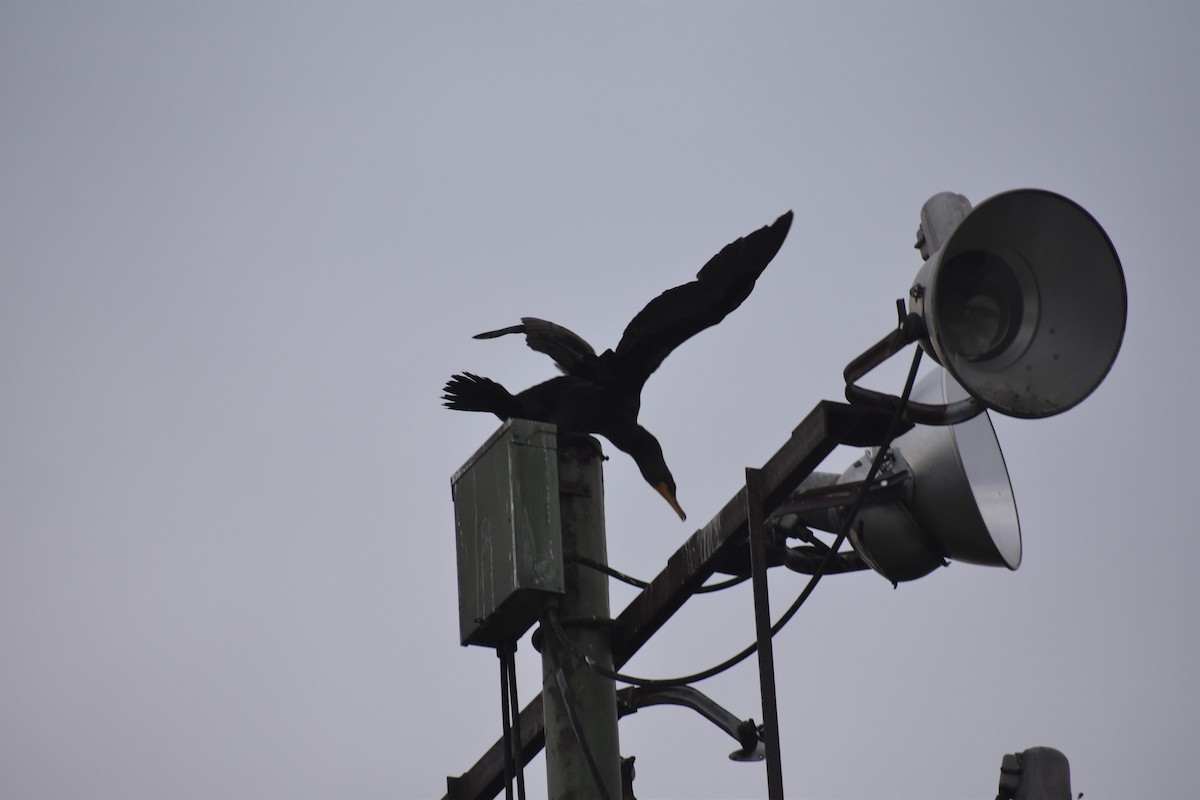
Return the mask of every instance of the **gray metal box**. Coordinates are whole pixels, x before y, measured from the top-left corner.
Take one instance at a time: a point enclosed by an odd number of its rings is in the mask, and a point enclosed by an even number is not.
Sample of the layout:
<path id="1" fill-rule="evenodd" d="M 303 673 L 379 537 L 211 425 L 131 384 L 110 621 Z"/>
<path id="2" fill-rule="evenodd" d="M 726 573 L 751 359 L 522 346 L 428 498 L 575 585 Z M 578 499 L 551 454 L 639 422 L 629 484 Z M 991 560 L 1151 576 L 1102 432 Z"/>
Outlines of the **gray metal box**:
<path id="1" fill-rule="evenodd" d="M 498 429 L 452 478 L 458 565 L 461 644 L 492 646 L 517 639 L 536 621 L 544 594 L 564 592 L 559 495 L 556 427 L 546 423 L 513 419 Z"/>

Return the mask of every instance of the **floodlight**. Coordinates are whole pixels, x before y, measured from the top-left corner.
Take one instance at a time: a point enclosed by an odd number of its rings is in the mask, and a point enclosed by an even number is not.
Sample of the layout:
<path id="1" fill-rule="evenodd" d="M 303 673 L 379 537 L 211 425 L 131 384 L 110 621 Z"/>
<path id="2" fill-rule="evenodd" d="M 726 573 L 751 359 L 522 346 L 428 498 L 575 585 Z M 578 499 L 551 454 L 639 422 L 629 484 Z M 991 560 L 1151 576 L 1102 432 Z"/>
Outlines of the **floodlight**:
<path id="1" fill-rule="evenodd" d="M 916 402 L 905 412 L 909 421 L 942 424 L 956 423 L 985 408 L 1020 418 L 1048 417 L 1073 407 L 1089 395 L 1107 375 L 1120 348 L 1126 323 L 1126 288 L 1118 255 L 1104 230 L 1088 212 L 1069 199 L 1049 191 L 1024 189 L 999 194 L 972 208 L 962 196 L 942 192 L 923 207 L 918 244 L 926 258 L 910 290 L 911 308 L 898 330 L 854 361 L 846 369 L 847 397 L 853 402 L 894 405 L 896 399 L 854 385 L 859 378 L 909 342 L 916 341 L 965 388 L 970 397 L 950 407 L 932 408 Z"/>
<path id="2" fill-rule="evenodd" d="M 865 504 L 850 530 L 851 543 L 866 563 L 894 582 L 918 579 L 949 560 L 1016 569 L 1021 561 L 1022 548 L 1018 516 L 1004 459 L 987 412 L 952 426 L 917 425 L 894 441 L 891 447 L 891 474 L 906 473 L 909 479 L 902 499 Z M 937 369 L 919 381 L 912 394 L 918 402 L 946 405 L 965 399 L 968 393 L 944 370 Z M 842 483 L 864 478 L 870 458 L 858 461 L 841 476 Z"/>
<path id="3" fill-rule="evenodd" d="M 1015 570 L 1020 564 L 1022 549 L 1019 523 L 1008 472 L 988 414 L 984 412 L 955 425 L 918 425 L 896 439 L 885 454 L 879 476 L 849 528 L 850 541 L 862 561 L 894 583 L 920 578 L 952 560 Z M 877 450 L 870 450 L 839 477 L 815 472 L 776 513 L 776 526 L 786 530 L 802 525 L 829 531 L 844 529 L 855 492 L 837 490 L 852 487 L 865 478 Z M 937 368 L 918 381 L 911 395 L 914 402 L 945 407 L 965 400 L 969 395 L 943 368 Z"/>

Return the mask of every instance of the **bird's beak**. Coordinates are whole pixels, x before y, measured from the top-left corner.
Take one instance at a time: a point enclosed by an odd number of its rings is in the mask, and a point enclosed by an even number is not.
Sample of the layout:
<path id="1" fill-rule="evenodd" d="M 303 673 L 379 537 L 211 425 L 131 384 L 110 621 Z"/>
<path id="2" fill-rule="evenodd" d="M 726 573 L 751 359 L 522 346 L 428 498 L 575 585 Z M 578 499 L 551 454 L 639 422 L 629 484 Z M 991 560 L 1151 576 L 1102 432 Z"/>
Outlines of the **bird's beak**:
<path id="1" fill-rule="evenodd" d="M 677 514 L 682 521 L 686 521 L 686 514 L 680 506 L 671 490 L 666 483 L 659 483 L 655 488 L 663 497 Z"/>

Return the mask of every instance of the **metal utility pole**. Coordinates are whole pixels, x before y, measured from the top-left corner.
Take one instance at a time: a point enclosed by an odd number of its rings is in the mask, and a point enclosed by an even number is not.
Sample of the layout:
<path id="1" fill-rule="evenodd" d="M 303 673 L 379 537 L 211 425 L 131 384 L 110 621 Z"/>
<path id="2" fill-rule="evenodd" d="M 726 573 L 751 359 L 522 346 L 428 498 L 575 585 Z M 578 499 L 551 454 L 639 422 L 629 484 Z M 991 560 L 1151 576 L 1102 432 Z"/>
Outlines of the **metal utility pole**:
<path id="1" fill-rule="evenodd" d="M 568 654 L 553 630 L 546 630 L 544 617 L 542 642 L 544 715 L 548 794 L 550 800 L 591 797 L 618 800 L 622 796 L 615 683 Z M 563 554 L 573 554 L 607 564 L 603 495 L 602 454 L 599 443 L 592 437 L 560 435 L 557 449 Z M 564 576 L 565 593 L 556 600 L 558 620 L 575 646 L 608 670 L 613 668 L 608 580 L 604 574 L 568 561 Z"/>

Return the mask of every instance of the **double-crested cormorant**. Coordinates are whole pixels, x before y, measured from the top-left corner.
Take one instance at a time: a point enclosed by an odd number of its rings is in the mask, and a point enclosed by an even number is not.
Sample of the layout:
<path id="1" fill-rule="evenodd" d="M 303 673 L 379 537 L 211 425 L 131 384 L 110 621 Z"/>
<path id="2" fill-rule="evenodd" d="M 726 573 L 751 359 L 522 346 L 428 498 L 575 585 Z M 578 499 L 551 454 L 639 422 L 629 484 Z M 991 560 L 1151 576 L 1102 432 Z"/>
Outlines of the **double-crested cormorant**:
<path id="1" fill-rule="evenodd" d="M 601 435 L 634 458 L 645 480 L 659 492 L 682 519 L 686 517 L 676 498 L 676 486 L 656 438 L 637 422 L 643 385 L 671 351 L 695 334 L 720 322 L 749 296 L 759 276 L 780 249 L 793 219 L 791 210 L 771 224 L 727 245 L 700 270 L 695 281 L 667 290 L 644 307 L 627 326 L 616 348 L 597 355 L 589 344 L 570 330 L 545 320 L 525 316 L 518 325 L 476 335 L 479 340 L 523 332 L 529 347 L 552 357 L 564 374 L 514 395 L 494 381 L 469 373 L 455 374 L 444 387 L 444 406 L 458 410 L 492 412 L 502 419 L 519 418 L 554 423 L 559 431 Z"/>

